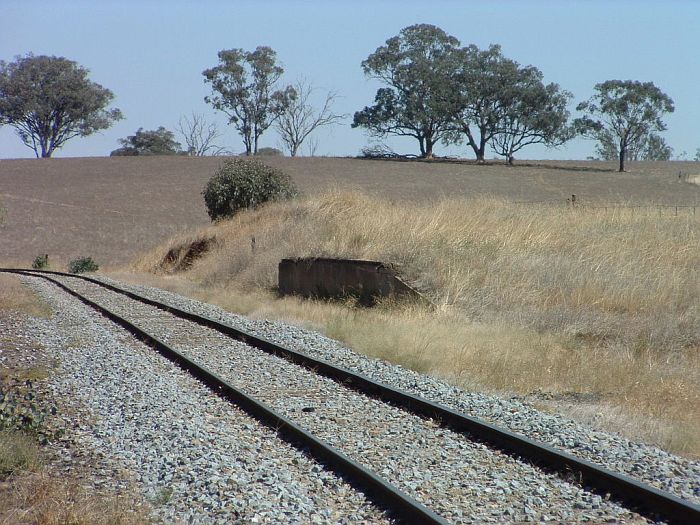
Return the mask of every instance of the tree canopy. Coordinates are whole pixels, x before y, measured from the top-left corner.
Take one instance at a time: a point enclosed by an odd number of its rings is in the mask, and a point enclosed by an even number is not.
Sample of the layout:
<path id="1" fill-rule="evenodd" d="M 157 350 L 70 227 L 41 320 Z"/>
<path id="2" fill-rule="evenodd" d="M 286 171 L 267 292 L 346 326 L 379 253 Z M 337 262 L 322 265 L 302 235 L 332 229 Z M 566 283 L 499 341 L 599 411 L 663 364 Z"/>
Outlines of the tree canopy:
<path id="1" fill-rule="evenodd" d="M 355 113 L 352 127 L 364 127 L 372 134 L 378 136 L 392 135 L 413 137 L 418 141 L 422 158 L 432 158 L 433 147 L 449 130 L 454 111 L 452 95 L 452 85 L 449 81 L 452 63 L 452 53 L 459 45 L 459 41 L 435 26 L 424 23 L 403 28 L 398 35 L 389 39 L 361 64 L 365 74 L 389 86 L 378 89 L 373 105 Z"/>
<path id="2" fill-rule="evenodd" d="M 509 164 L 513 164 L 514 154 L 526 146 L 539 143 L 551 147 L 559 146 L 572 138 L 573 132 L 568 125 L 569 113 L 566 106 L 573 95 L 560 89 L 557 84 L 551 83 L 546 86 L 543 82 L 543 75 L 536 67 L 529 66 L 524 68 L 517 67 L 517 72 L 513 83 L 504 87 L 500 97 L 501 101 L 501 114 L 495 125 L 490 141 L 491 146 L 497 154 L 504 156 Z"/>
<path id="3" fill-rule="evenodd" d="M 596 93 L 590 99 L 579 104 L 576 110 L 584 112 L 584 117 L 576 118 L 574 122 L 577 131 L 585 137 L 598 141 L 603 148 L 606 144 L 614 143 L 617 148 L 620 172 L 624 171 L 629 149 L 638 149 L 656 133 L 667 129 L 661 116 L 674 110 L 673 100 L 651 82 L 609 80 L 595 85 Z"/>
<path id="4" fill-rule="evenodd" d="M 174 133 L 161 126 L 155 130 L 144 130 L 140 127 L 135 134 L 119 140 L 122 147 L 111 152 L 109 156 L 135 156 L 158 155 L 172 155 L 184 153 L 180 150 L 181 146 L 175 139 Z"/>
<path id="5" fill-rule="evenodd" d="M 439 141 L 449 144 L 467 142 L 478 160 L 483 162 L 487 145 L 512 162 L 516 152 L 529 145 L 539 143 L 549 146 L 560 145 L 571 137 L 568 125 L 569 114 L 566 108 L 571 95 L 556 84 L 544 85 L 542 72 L 532 66 L 524 67 L 502 55 L 500 46 L 492 45 L 484 51 L 473 45 L 459 48 L 460 42 L 436 26 L 421 24 L 404 28 L 399 35 L 391 38 L 362 63 L 365 74 L 387 85 L 377 90 L 374 104 L 354 114 L 353 127 L 363 127 L 376 136 L 396 135 L 413 137 L 418 141 L 422 158 L 432 158 L 434 145 Z"/>
<path id="6" fill-rule="evenodd" d="M 0 60 L 0 123 L 12 126 L 24 144 L 33 150 L 37 157 L 48 158 L 67 141 L 77 136 L 87 136 L 109 127 L 123 116 L 119 109 L 105 109 L 115 97 L 111 91 L 88 79 L 88 70 L 63 57 L 28 54 L 9 63 Z"/>
<path id="7" fill-rule="evenodd" d="M 628 147 L 625 156 L 625 161 L 666 161 L 670 160 L 674 149 L 668 145 L 663 137 L 655 133 L 651 133 L 646 139 L 639 142 Z M 610 161 L 619 161 L 619 142 L 613 137 L 611 133 L 600 133 L 599 142 L 596 146 L 596 153 L 599 159 Z"/>
<path id="8" fill-rule="evenodd" d="M 276 85 L 285 70 L 278 64 L 275 51 L 268 46 L 258 46 L 255 51 L 247 52 L 242 49 L 223 50 L 218 53 L 219 65 L 204 71 L 205 83 L 211 84 L 212 95 L 205 97 L 205 101 L 229 117 L 229 123 L 234 125 L 242 137 L 246 150 L 246 155 L 257 154 L 259 138 L 272 124 L 289 104 L 294 90 L 288 86 L 282 89 L 276 89 Z"/>
<path id="9" fill-rule="evenodd" d="M 469 45 L 454 52 L 453 96 L 456 102 L 451 124 L 451 132 L 448 141 L 454 143 L 460 143 L 463 135 L 473 151 L 478 162 L 484 162 L 486 146 L 497 132 L 512 97 L 511 88 L 518 82 L 519 68 L 518 63 L 503 56 L 499 45 L 491 45 L 487 50 L 480 50 L 476 45 Z"/>

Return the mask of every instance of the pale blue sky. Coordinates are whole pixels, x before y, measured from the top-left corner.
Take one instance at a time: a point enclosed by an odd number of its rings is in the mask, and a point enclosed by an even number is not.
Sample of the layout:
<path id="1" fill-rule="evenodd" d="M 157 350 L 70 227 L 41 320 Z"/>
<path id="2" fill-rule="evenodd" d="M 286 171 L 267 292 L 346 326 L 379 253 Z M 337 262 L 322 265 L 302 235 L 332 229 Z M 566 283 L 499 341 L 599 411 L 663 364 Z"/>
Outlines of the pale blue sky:
<path id="1" fill-rule="evenodd" d="M 90 137 L 72 140 L 54 156 L 103 156 L 118 147 L 117 139 L 134 133 L 137 128 L 154 129 L 161 125 L 174 130 L 181 115 L 199 111 L 225 128 L 224 145 L 238 152 L 244 149 L 234 129 L 225 125 L 225 117 L 204 104 L 203 98 L 209 91 L 200 72 L 217 64 L 217 51 L 239 47 L 250 51 L 259 45 L 272 46 L 284 66 L 287 83 L 303 76 L 319 88 L 336 90 L 340 96 L 334 109 L 350 115 L 372 102 L 378 83 L 365 79 L 359 63 L 403 27 L 417 23 L 434 23 L 466 45 L 473 43 L 483 48 L 494 42 L 502 45 L 505 56 L 541 69 L 547 82 L 556 82 L 575 95 L 571 107 L 592 94 L 594 84 L 610 79 L 652 81 L 674 99 L 677 111 L 666 118 L 669 129 L 664 135 L 676 154 L 686 151 L 692 159 L 700 143 L 700 1 L 564 1 L 412 1 L 188 1 L 122 0 L 62 1 L 0 0 L 0 59 L 7 61 L 27 53 L 66 56 L 91 70 L 91 79 L 115 92 L 114 106 L 120 107 L 126 118 L 108 130 Z M 317 155 L 354 155 L 371 140 L 362 130 L 350 128 L 351 116 L 343 125 L 319 132 Z M 594 153 L 594 143 L 578 139 L 555 151 L 533 146 L 520 152 L 519 158 L 582 159 Z M 24 146 L 8 126 L 0 128 L 0 158 L 33 157 L 33 152 Z M 405 139 L 388 141 L 397 152 L 417 152 L 416 144 Z M 435 153 L 471 156 L 466 147 L 438 147 Z M 275 132 L 269 129 L 261 139 L 262 146 L 279 146 Z"/>

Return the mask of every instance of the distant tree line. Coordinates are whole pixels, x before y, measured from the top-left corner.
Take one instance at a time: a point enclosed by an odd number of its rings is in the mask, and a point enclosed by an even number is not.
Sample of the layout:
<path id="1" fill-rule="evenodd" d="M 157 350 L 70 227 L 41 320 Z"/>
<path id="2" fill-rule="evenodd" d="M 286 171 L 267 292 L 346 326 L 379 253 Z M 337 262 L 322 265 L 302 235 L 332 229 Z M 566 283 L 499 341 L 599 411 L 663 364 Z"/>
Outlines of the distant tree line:
<path id="1" fill-rule="evenodd" d="M 365 74 L 385 84 L 376 92 L 374 104 L 355 113 L 352 126 L 364 128 L 377 137 L 392 135 L 412 137 L 417 140 L 421 158 L 432 158 L 435 144 L 468 144 L 478 162 L 483 162 L 487 145 L 512 164 L 516 152 L 533 143 L 556 148 L 578 135 L 598 140 L 598 152 L 602 157 L 619 159 L 621 172 L 628 158 L 662 159 L 670 157 L 670 149 L 656 132 L 666 129 L 660 116 L 674 110 L 672 100 L 651 83 L 612 80 L 595 85 L 596 95 L 576 108 L 585 114 L 570 123 L 567 107 L 572 95 L 555 83 L 545 84 L 540 70 L 533 66 L 523 66 L 503 55 L 500 46 L 492 45 L 484 51 L 473 45 L 462 47 L 457 39 L 434 25 L 420 24 L 404 28 L 398 35 L 389 39 L 361 64 Z"/>
<path id="2" fill-rule="evenodd" d="M 524 66 L 505 56 L 497 44 L 481 50 L 475 45 L 462 46 L 458 39 L 432 24 L 417 24 L 405 28 L 374 51 L 361 64 L 365 75 L 381 82 L 373 103 L 354 113 L 352 125 L 377 138 L 400 136 L 415 139 L 421 158 L 432 159 L 436 145 L 465 145 L 478 162 L 484 162 L 487 146 L 512 165 L 517 153 L 533 143 L 555 148 L 578 136 L 595 140 L 598 158 L 619 161 L 620 172 L 628 160 L 669 160 L 673 151 L 659 133 L 666 129 L 662 116 L 675 110 L 672 99 L 651 82 L 609 80 L 595 85 L 595 95 L 575 107 L 582 115 L 571 121 L 568 107 L 574 95 L 554 83 L 545 83 L 543 74 L 536 66 Z M 346 116 L 332 111 L 338 93 L 328 90 L 318 108 L 311 103 L 314 87 L 303 79 L 290 86 L 280 84 L 284 71 L 273 48 L 259 45 L 255 50 L 229 49 L 218 52 L 218 64 L 201 72 L 212 93 L 204 98 L 214 109 L 223 113 L 242 138 L 246 155 L 274 154 L 280 150 L 260 147 L 260 137 L 272 127 L 291 156 L 297 155 L 303 143 L 319 128 L 340 124 Z M 111 91 L 87 79 L 88 71 L 72 61 L 61 57 L 27 55 L 9 63 L 0 61 L 0 123 L 14 127 L 21 140 L 40 157 L 49 157 L 69 139 L 105 129 L 123 117 L 119 109 L 107 109 L 114 97 Z M 181 117 L 177 129 L 185 146 L 176 140 L 174 133 L 161 126 L 155 130 L 138 129 L 135 134 L 119 140 L 120 146 L 111 155 L 152 155 L 179 154 L 197 156 L 232 153 L 216 143 L 221 134 L 216 124 L 207 122 L 203 115 L 194 113 L 189 117 Z"/>
<path id="3" fill-rule="evenodd" d="M 566 107 L 571 95 L 554 84 L 544 85 L 541 71 L 531 66 L 525 67 L 503 56 L 499 46 L 493 45 L 483 51 L 472 45 L 461 48 L 458 39 L 431 25 L 421 24 L 404 28 L 399 35 L 389 39 L 361 64 L 365 74 L 387 85 L 378 90 L 373 104 L 355 113 L 352 126 L 364 128 L 376 136 L 394 135 L 412 137 L 417 140 L 421 157 L 432 159 L 435 144 L 468 144 L 478 161 L 484 161 L 487 144 L 512 163 L 515 153 L 527 145 L 541 143 L 551 146 L 562 144 L 572 136 L 567 123 L 569 115 Z"/>

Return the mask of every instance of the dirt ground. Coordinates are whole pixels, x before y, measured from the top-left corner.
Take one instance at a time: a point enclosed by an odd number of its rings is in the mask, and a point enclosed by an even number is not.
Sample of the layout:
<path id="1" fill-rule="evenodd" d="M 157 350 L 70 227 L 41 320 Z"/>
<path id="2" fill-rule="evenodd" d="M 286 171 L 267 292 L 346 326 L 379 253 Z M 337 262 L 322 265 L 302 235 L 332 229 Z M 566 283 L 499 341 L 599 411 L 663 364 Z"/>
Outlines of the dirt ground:
<path id="1" fill-rule="evenodd" d="M 70 260 L 79 256 L 91 256 L 104 268 L 122 265 L 176 233 L 209 223 L 200 192 L 223 159 L 219 157 L 117 157 L 113 158 L 84 158 L 0 160 L 0 207 L 4 209 L 0 230 L 0 263 L 27 267 L 38 254 L 49 254 L 53 268 L 61 269 Z M 700 205 L 700 186 L 688 183 L 700 174 L 700 163 L 691 162 L 631 163 L 627 173 L 616 173 L 614 163 L 586 161 L 549 161 L 521 163 L 511 167 L 496 162 L 479 166 L 472 162 L 434 161 L 369 160 L 348 158 L 267 158 L 263 161 L 287 171 L 303 192 L 312 193 L 337 186 L 355 189 L 396 200 L 434 200 L 446 197 L 492 195 L 515 201 L 544 201 L 563 202 L 573 194 L 583 203 L 623 202 L 637 204 Z"/>

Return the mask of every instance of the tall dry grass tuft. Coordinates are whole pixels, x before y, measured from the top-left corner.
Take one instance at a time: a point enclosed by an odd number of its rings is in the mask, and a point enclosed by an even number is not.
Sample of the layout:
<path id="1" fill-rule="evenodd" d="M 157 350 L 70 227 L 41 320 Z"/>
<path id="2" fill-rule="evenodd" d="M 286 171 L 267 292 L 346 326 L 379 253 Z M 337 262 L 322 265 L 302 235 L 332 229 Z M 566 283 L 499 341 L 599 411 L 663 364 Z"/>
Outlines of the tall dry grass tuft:
<path id="1" fill-rule="evenodd" d="M 51 317 L 52 311 L 48 305 L 40 300 L 37 295 L 20 283 L 18 277 L 10 274 L 0 274 L 0 317 L 6 312 L 19 312 L 37 317 Z"/>
<path id="2" fill-rule="evenodd" d="M 82 485 L 78 479 L 71 477 L 58 477 L 43 467 L 40 471 L 24 473 L 11 480 L 11 488 L 0 485 L 0 525 L 60 525 L 64 524 L 79 525 L 144 525 L 152 522 L 145 507 L 135 503 L 135 498 L 115 497 L 106 497 L 97 495 L 89 488 Z"/>
<path id="3" fill-rule="evenodd" d="M 7 429 L 0 429 L 0 479 L 3 479 L 12 474 L 18 471 L 29 470 L 31 471 L 37 469 L 39 462 L 39 452 L 35 442 L 32 438 L 21 432 Z"/>
<path id="4" fill-rule="evenodd" d="M 270 205 L 212 226 L 186 238 L 177 239 L 140 259 L 135 269 L 159 272 L 165 253 L 179 243 L 215 236 L 218 243 L 183 275 L 215 302 L 231 301 L 216 290 L 242 290 L 255 293 L 274 290 L 280 258 L 316 256 L 373 259 L 398 263 L 404 276 L 440 306 L 435 313 L 418 308 L 357 310 L 337 305 L 286 300 L 249 300 L 245 309 L 271 316 L 305 321 L 361 351 L 446 377 L 460 385 L 522 393 L 589 394 L 613 413 L 618 406 L 639 423 L 636 430 L 626 425 L 625 432 L 639 435 L 679 452 L 700 455 L 700 293 L 700 216 L 660 216 L 656 210 L 624 209 L 593 210 L 560 206 L 524 206 L 493 198 L 450 199 L 426 203 L 390 202 L 356 192 L 336 191 L 298 201 Z M 645 426 L 676 429 L 648 436 Z"/>

